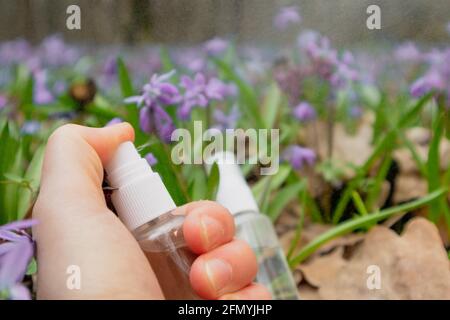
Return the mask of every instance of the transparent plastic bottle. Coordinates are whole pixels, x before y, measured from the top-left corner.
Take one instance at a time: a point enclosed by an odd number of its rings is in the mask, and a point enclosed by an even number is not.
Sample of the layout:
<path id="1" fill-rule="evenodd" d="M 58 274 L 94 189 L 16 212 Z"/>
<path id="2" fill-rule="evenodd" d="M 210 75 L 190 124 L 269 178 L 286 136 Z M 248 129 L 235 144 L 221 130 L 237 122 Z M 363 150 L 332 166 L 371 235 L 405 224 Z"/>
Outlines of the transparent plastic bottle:
<path id="1" fill-rule="evenodd" d="M 189 280 L 189 272 L 196 255 L 190 251 L 185 242 L 182 230 L 184 216 L 172 214 L 176 206 L 158 174 L 152 171 L 146 160 L 141 157 L 131 142 L 125 142 L 119 146 L 112 158 L 106 166 L 107 178 L 110 184 L 114 189 L 111 198 L 119 217 L 138 241 L 146 256 L 157 278 L 164 295 L 168 299 L 200 299 L 192 289 Z"/>
<path id="2" fill-rule="evenodd" d="M 210 166 L 213 162 L 217 162 L 220 174 L 220 178 L 216 198 L 217 202 L 221 204 L 229 210 L 235 216 L 236 234 L 237 238 L 244 240 L 248 243 L 255 253 L 258 261 L 258 270 L 256 281 L 266 286 L 271 293 L 273 299 L 282 300 L 299 300 L 297 287 L 289 267 L 284 253 L 280 245 L 272 223 L 266 215 L 260 213 L 251 191 L 241 173 L 234 154 L 230 152 L 223 153 L 216 153 L 214 157 L 208 160 Z"/>
<path id="3" fill-rule="evenodd" d="M 283 300 L 298 300 L 298 295 L 296 285 L 282 249 L 274 231 L 272 223 L 266 216 L 260 213 L 252 211 L 244 211 L 235 214 L 236 233 L 236 237 L 246 241 L 251 246 L 254 251 L 258 261 L 258 270 L 256 282 L 263 284 L 268 288 L 272 295 L 272 299 Z"/>
<path id="4" fill-rule="evenodd" d="M 200 299 L 190 286 L 189 274 L 191 266 L 197 256 L 186 245 L 183 235 L 182 228 L 184 217 L 179 215 L 174 215 L 169 212 L 134 230 L 133 234 L 138 241 L 148 260 L 157 278 L 164 295 L 168 299 L 179 300 L 183 299 L 192 300 Z"/>

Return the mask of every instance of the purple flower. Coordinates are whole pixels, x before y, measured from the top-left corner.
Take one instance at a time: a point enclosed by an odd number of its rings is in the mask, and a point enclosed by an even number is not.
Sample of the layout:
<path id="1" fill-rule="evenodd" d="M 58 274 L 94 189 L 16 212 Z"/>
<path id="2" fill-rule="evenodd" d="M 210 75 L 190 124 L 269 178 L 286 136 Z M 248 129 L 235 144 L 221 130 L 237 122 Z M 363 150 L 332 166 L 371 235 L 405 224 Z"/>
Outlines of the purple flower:
<path id="1" fill-rule="evenodd" d="M 21 130 L 20 130 L 23 135 L 33 135 L 37 133 L 40 129 L 41 127 L 41 123 L 38 121 L 35 120 L 25 121 L 21 128 Z"/>
<path id="2" fill-rule="evenodd" d="M 171 141 L 171 133 L 175 130 L 175 126 L 171 117 L 163 108 L 156 104 L 153 104 L 149 106 L 144 106 L 140 111 L 140 127 L 142 131 L 151 134 L 156 134 L 163 142 L 168 143 Z"/>
<path id="3" fill-rule="evenodd" d="M 112 119 L 104 126 L 106 127 L 118 124 L 123 122 L 123 120 L 121 118 L 117 117 L 116 117 Z"/>
<path id="4" fill-rule="evenodd" d="M 191 112 L 194 107 L 200 107 L 204 108 L 208 105 L 210 100 L 222 100 L 227 96 L 235 92 L 231 87 L 216 78 L 212 78 L 207 81 L 206 77 L 201 73 L 197 73 L 193 79 L 185 75 L 181 79 L 181 85 L 184 89 L 184 93 L 181 104 L 179 107 L 177 114 L 180 119 L 185 120 L 189 119 Z"/>
<path id="5" fill-rule="evenodd" d="M 34 102 L 37 104 L 48 104 L 52 102 L 53 102 L 53 96 L 50 92 L 49 90 L 44 87 L 35 87 L 34 94 Z"/>
<path id="6" fill-rule="evenodd" d="M 20 283 L 25 275 L 28 265 L 33 256 L 34 250 L 34 242 L 28 234 L 24 230 L 36 224 L 37 220 L 24 220 L 22 221 L 16 221 L 0 227 L 0 239 L 4 241 L 4 242 L 0 244 L 0 291 L 6 290 L 9 294 L 11 298 L 20 299 L 26 299 L 30 296 L 26 294 L 25 289 Z"/>
<path id="7" fill-rule="evenodd" d="M 315 110 L 309 103 L 305 102 L 302 102 L 294 108 L 293 113 L 294 117 L 300 121 L 302 122 L 306 122 L 311 121 L 315 119 L 317 115 Z"/>
<path id="8" fill-rule="evenodd" d="M 47 75 L 45 70 L 39 70 L 34 72 L 34 81 L 35 81 L 33 90 L 33 94 L 34 102 L 37 104 L 48 104 L 54 101 L 54 98 L 51 92 L 48 90 L 46 82 L 47 82 Z"/>
<path id="9" fill-rule="evenodd" d="M 331 85 L 335 88 L 343 88 L 347 86 L 352 82 L 357 80 L 358 78 L 358 72 L 346 64 L 341 62 L 338 62 L 336 69 L 330 78 L 330 81 Z"/>
<path id="10" fill-rule="evenodd" d="M 296 145 L 292 145 L 287 148 L 283 154 L 282 158 L 286 161 L 288 161 L 295 170 L 298 170 L 304 167 L 305 164 L 313 166 L 316 160 L 316 155 L 313 150 Z"/>
<path id="11" fill-rule="evenodd" d="M 176 58 L 178 63 L 182 66 L 195 73 L 200 72 L 205 69 L 207 63 L 205 57 L 197 51 L 195 51 L 191 49 L 192 50 L 184 50 L 177 55 Z"/>
<path id="12" fill-rule="evenodd" d="M 153 104 L 164 105 L 168 105 L 178 103 L 180 99 L 178 88 L 174 85 L 168 82 L 175 72 L 174 70 L 170 72 L 162 75 L 154 74 L 151 78 L 149 83 L 144 85 L 142 95 L 129 97 L 125 99 L 125 103 L 135 103 L 139 106 L 146 105 L 144 106 L 149 106 Z"/>
<path id="13" fill-rule="evenodd" d="M 206 96 L 210 99 L 217 100 L 222 100 L 226 97 L 229 96 L 233 96 L 235 95 L 237 90 L 235 85 L 231 84 L 226 84 L 220 80 L 216 78 L 211 78 L 208 82 L 205 88 L 205 92 Z"/>
<path id="14" fill-rule="evenodd" d="M 355 118 L 360 118 L 362 116 L 363 112 L 362 108 L 358 106 L 354 106 L 350 108 L 349 113 L 350 117 Z"/>
<path id="15" fill-rule="evenodd" d="M 76 50 L 66 45 L 61 35 L 56 34 L 47 37 L 41 44 L 41 49 L 42 55 L 47 63 L 52 66 L 60 66 L 72 64 L 77 60 L 78 54 Z"/>
<path id="16" fill-rule="evenodd" d="M 418 98 L 432 91 L 440 91 L 444 90 L 446 85 L 445 80 L 442 76 L 438 71 L 432 70 L 426 74 L 422 77 L 418 79 L 412 84 L 410 89 L 410 93 L 413 97 Z"/>
<path id="17" fill-rule="evenodd" d="M 144 158 L 145 158 L 150 166 L 154 166 L 153 165 L 157 164 L 157 162 L 158 162 L 156 158 L 152 153 L 148 153 Z"/>
<path id="18" fill-rule="evenodd" d="M 394 54 L 396 59 L 401 62 L 406 62 L 417 63 L 421 61 L 423 57 L 421 53 L 414 43 L 412 42 L 408 42 L 403 44 L 396 49 Z"/>
<path id="19" fill-rule="evenodd" d="M 207 54 L 212 56 L 216 56 L 221 54 L 227 49 L 229 45 L 228 41 L 225 40 L 218 37 L 215 37 L 205 43 L 204 48 Z"/>
<path id="20" fill-rule="evenodd" d="M 107 57 L 103 65 L 102 70 L 104 75 L 109 78 L 115 76 L 117 73 L 117 59 L 116 55 L 111 55 Z"/>
<path id="21" fill-rule="evenodd" d="M 1 110 L 6 107 L 8 103 L 8 99 L 4 95 L 0 94 L 0 110 Z"/>
<path id="22" fill-rule="evenodd" d="M 226 113 L 220 109 L 216 109 L 214 110 L 213 117 L 215 121 L 215 125 L 214 127 L 218 128 L 220 130 L 224 131 L 227 129 L 231 129 L 235 128 L 238 120 L 240 116 L 240 113 L 237 106 L 235 104 L 228 114 L 224 114 Z"/>
<path id="23" fill-rule="evenodd" d="M 301 17 L 298 11 L 298 7 L 294 6 L 288 6 L 286 7 L 282 7 L 275 16 L 274 19 L 273 23 L 275 27 L 279 30 L 285 30 L 291 25 L 297 24 L 301 22 Z"/>
<path id="24" fill-rule="evenodd" d="M 314 41 L 309 42 L 305 49 L 307 55 L 311 61 L 314 69 L 319 76 L 326 80 L 329 80 L 333 73 L 339 62 L 338 58 L 337 51 L 331 47 L 329 39 L 323 36 L 319 36 L 314 39 Z"/>
<path id="25" fill-rule="evenodd" d="M 31 300 L 31 296 L 30 292 L 27 287 L 20 283 L 18 283 L 9 288 L 9 295 L 11 300 Z"/>
<path id="26" fill-rule="evenodd" d="M 306 30 L 302 32 L 301 32 L 297 39 L 297 44 L 300 49 L 305 49 L 309 47 L 310 45 L 315 43 L 320 39 L 321 35 L 317 31 L 311 30 Z"/>
<path id="27" fill-rule="evenodd" d="M 351 52 L 346 50 L 342 55 L 342 63 L 343 63 L 350 66 L 351 64 L 352 66 L 355 62 L 355 60 L 354 56 Z"/>
<path id="28" fill-rule="evenodd" d="M 187 62 L 186 61 L 186 66 L 190 71 L 195 72 L 199 72 L 204 69 L 206 65 L 206 60 L 201 57 L 197 57 L 193 59 L 192 59 Z"/>
<path id="29" fill-rule="evenodd" d="M 294 105 L 297 103 L 302 90 L 303 85 L 303 81 L 307 75 L 302 68 L 296 67 L 292 68 L 281 68 L 274 71 L 274 77 L 277 83 L 280 88 L 288 97 L 290 105 Z"/>
<path id="30" fill-rule="evenodd" d="M 31 54 L 31 48 L 29 44 L 26 40 L 22 39 L 17 39 L 17 40 L 5 42 L 0 45 L 0 65 L 7 65 L 15 63 L 19 63 L 25 61 Z"/>

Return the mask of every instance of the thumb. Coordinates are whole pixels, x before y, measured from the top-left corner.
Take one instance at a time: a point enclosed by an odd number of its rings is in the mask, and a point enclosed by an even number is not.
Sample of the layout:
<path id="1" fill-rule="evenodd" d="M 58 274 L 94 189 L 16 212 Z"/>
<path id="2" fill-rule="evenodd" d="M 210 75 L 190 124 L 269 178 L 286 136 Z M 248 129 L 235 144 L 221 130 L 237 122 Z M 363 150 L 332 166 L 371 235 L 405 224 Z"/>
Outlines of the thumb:
<path id="1" fill-rule="evenodd" d="M 92 128 L 71 124 L 65 125 L 57 129 L 50 137 L 47 143 L 42 174 L 40 195 L 54 199 L 51 204 L 54 207 L 80 206 L 93 208 L 106 205 L 101 187 L 103 179 L 103 164 L 107 162 L 120 143 L 134 139 L 134 130 L 128 123 L 121 123 L 116 125 L 102 128 Z"/>

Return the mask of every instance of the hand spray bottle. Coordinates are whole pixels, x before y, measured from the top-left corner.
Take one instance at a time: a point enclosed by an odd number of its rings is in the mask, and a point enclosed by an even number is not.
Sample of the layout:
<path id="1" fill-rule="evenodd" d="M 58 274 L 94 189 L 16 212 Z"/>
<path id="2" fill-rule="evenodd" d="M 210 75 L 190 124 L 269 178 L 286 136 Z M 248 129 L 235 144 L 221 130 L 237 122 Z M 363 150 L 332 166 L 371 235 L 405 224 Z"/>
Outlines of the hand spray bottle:
<path id="1" fill-rule="evenodd" d="M 266 215 L 260 213 L 252 193 L 241 172 L 233 153 L 229 152 L 216 153 L 214 157 L 209 159 L 209 163 L 217 162 L 219 170 L 220 176 L 219 184 L 216 197 L 217 202 L 224 206 L 234 215 L 236 228 L 236 237 L 246 241 L 254 251 L 258 260 L 258 273 L 255 281 L 264 285 L 270 290 L 273 299 L 282 300 L 295 300 L 299 298 L 297 288 L 283 251 L 280 245 L 271 221 L 270 221 Z"/>
<path id="2" fill-rule="evenodd" d="M 196 255 L 190 251 L 185 242 L 182 230 L 184 216 L 172 214 L 175 208 L 175 204 L 158 174 L 151 169 L 146 160 L 141 157 L 131 142 L 125 142 L 120 145 L 106 167 L 107 176 L 110 186 L 114 189 L 111 198 L 119 217 L 136 239 L 147 257 L 152 268 L 158 280 L 164 295 L 168 299 L 200 299 L 192 290 L 189 279 L 189 272 Z"/>

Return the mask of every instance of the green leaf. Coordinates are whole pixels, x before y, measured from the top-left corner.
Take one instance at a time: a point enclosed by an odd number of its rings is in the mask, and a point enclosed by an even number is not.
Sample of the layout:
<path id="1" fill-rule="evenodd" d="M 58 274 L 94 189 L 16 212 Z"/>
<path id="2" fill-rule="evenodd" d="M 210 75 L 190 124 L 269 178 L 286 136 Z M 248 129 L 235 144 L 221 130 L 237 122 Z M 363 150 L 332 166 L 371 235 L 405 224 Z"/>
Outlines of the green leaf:
<path id="1" fill-rule="evenodd" d="M 401 118 L 398 124 L 397 128 L 404 128 L 409 126 L 415 122 L 418 118 L 424 107 L 430 100 L 433 96 L 433 93 L 429 93 L 418 100 L 416 104 L 403 116 Z"/>
<path id="2" fill-rule="evenodd" d="M 23 219 L 31 206 L 40 184 L 41 172 L 44 156 L 45 146 L 40 146 L 36 151 L 28 167 L 24 176 L 24 180 L 29 181 L 29 185 L 31 189 L 27 188 L 21 190 L 20 195 L 18 201 L 17 216 L 17 220 Z"/>
<path id="3" fill-rule="evenodd" d="M 432 134 L 433 134 L 431 142 L 429 148 L 427 164 L 428 180 L 428 189 L 430 193 L 440 187 L 440 161 L 439 148 L 440 142 L 443 136 L 444 130 L 444 115 L 439 113 L 435 117 L 434 121 Z M 441 214 L 441 206 L 440 201 L 441 200 L 437 199 L 430 204 L 430 218 L 432 222 L 437 222 Z"/>
<path id="4" fill-rule="evenodd" d="M 128 70 L 123 60 L 119 57 L 117 60 L 118 72 L 120 86 L 123 98 L 127 98 L 133 96 L 135 93 L 132 82 L 130 78 Z M 125 120 L 131 124 L 135 129 L 135 142 L 138 144 L 143 144 L 147 138 L 143 132 L 139 128 L 139 110 L 135 103 L 126 105 L 126 116 Z M 108 117 L 111 118 L 117 116 L 116 114 L 109 113 Z M 99 112 L 98 108 L 96 111 Z M 105 111 L 104 109 L 100 111 Z"/>
<path id="5" fill-rule="evenodd" d="M 162 71 L 166 73 L 171 71 L 175 69 L 172 59 L 168 50 L 165 46 L 162 46 L 160 49 L 160 57 L 162 65 Z"/>
<path id="6" fill-rule="evenodd" d="M 28 265 L 26 273 L 26 275 L 32 275 L 37 273 L 37 263 L 35 259 L 36 258 L 32 258 L 32 259 Z"/>
<path id="7" fill-rule="evenodd" d="M 363 165 L 357 169 L 356 173 L 356 177 L 348 184 L 344 190 L 343 194 L 340 199 L 332 216 L 332 220 L 333 224 L 337 224 L 341 218 L 348 204 L 351 199 L 352 193 L 358 186 L 362 180 L 368 173 L 374 163 L 383 155 L 392 150 L 395 145 L 397 135 L 397 131 L 395 129 L 390 131 L 381 138 L 377 142 L 375 147 L 372 152 L 372 153 Z"/>
<path id="8" fill-rule="evenodd" d="M 97 117 L 98 118 L 102 118 L 106 120 L 109 120 L 116 117 L 121 117 L 121 115 L 115 111 L 108 108 L 104 108 L 106 107 L 95 103 L 92 103 L 85 107 L 86 112 Z"/>
<path id="9" fill-rule="evenodd" d="M 182 171 L 189 171 L 184 175 L 188 177 L 189 188 L 188 186 L 189 195 L 194 202 L 195 201 L 206 199 L 207 189 L 207 182 L 206 175 L 203 169 L 199 166 L 189 166 L 191 167 L 184 166 Z"/>
<path id="10" fill-rule="evenodd" d="M 406 136 L 402 131 L 400 135 L 402 143 L 403 143 L 410 152 L 412 157 L 414 160 L 422 176 L 425 178 L 428 176 L 427 167 L 425 163 L 417 151 L 416 147 L 415 146 Z"/>
<path id="11" fill-rule="evenodd" d="M 386 128 L 387 124 L 387 110 L 389 110 L 389 108 L 387 108 L 386 101 L 386 96 L 384 95 L 383 94 L 376 108 L 375 109 L 375 121 L 372 127 L 373 127 L 373 135 L 372 142 L 375 143 Z"/>
<path id="12" fill-rule="evenodd" d="M 300 242 L 301 236 L 303 230 L 305 213 L 306 213 L 308 203 L 307 200 L 307 188 L 304 188 L 301 192 L 299 199 L 300 207 L 300 214 L 299 219 L 295 233 L 293 238 L 290 244 L 287 255 L 287 258 L 290 259 L 295 252 L 295 250 Z"/>
<path id="13" fill-rule="evenodd" d="M 207 194 L 206 199 L 211 200 L 215 200 L 219 184 L 220 176 L 218 165 L 216 162 L 212 165 L 208 178 L 207 187 Z"/>
<path id="14" fill-rule="evenodd" d="M 377 212 L 355 218 L 351 220 L 348 220 L 321 234 L 310 242 L 300 250 L 299 254 L 289 261 L 289 265 L 293 268 L 306 259 L 320 247 L 331 240 L 343 235 L 347 234 L 366 225 L 376 223 L 388 218 L 397 213 L 410 211 L 421 207 L 437 199 L 447 192 L 447 189 L 441 189 L 435 191 L 420 199 L 394 207 Z"/>
<path id="15" fill-rule="evenodd" d="M 288 186 L 276 193 L 276 194 L 270 203 L 268 209 L 267 214 L 272 221 L 275 221 L 281 213 L 284 208 L 295 198 L 299 195 L 300 191 L 305 187 L 304 181 L 299 182 L 295 183 Z"/>
<path id="16" fill-rule="evenodd" d="M 126 66 L 122 58 L 119 57 L 117 60 L 119 82 L 122 94 L 123 97 L 126 98 L 134 95 L 134 92 L 132 83 Z"/>
<path id="17" fill-rule="evenodd" d="M 241 99 L 240 107 L 248 117 L 249 120 L 254 122 L 255 126 L 258 128 L 266 128 L 264 121 L 262 119 L 258 101 L 257 96 L 253 88 L 242 79 L 231 66 L 224 61 L 217 59 L 213 59 L 214 62 L 223 75 L 228 81 L 232 81 L 238 86 Z"/>
<path id="18" fill-rule="evenodd" d="M 358 212 L 361 216 L 365 216 L 368 215 L 368 212 L 361 197 L 358 192 L 354 191 L 353 190 L 352 195 L 353 202 Z"/>
<path id="19" fill-rule="evenodd" d="M 169 147 L 158 141 L 149 145 L 150 153 L 151 151 L 158 161 L 152 168 L 159 173 L 168 191 L 172 197 L 177 206 L 183 205 L 189 201 L 187 190 L 183 190 L 184 182 L 183 177 L 177 173 L 179 173 L 179 168 L 174 165 L 171 159 L 169 152 L 166 148 Z"/>
<path id="20" fill-rule="evenodd" d="M 21 184 L 23 181 L 23 180 L 22 176 L 20 176 L 14 173 L 4 173 L 3 176 L 8 180 L 17 184 Z"/>
<path id="21" fill-rule="evenodd" d="M 385 180 L 392 163 L 392 158 L 390 154 L 384 158 L 382 163 L 375 178 L 375 180 L 368 193 L 365 207 L 369 208 L 369 210 L 373 210 L 376 202 L 379 198 L 380 194 L 382 190 L 383 183 Z"/>
<path id="22" fill-rule="evenodd" d="M 23 152 L 22 143 L 21 143 L 18 130 L 16 126 L 13 122 L 9 121 L 4 126 L 2 132 L 0 132 L 0 148 L 1 152 L 0 163 L 0 180 L 6 174 L 15 179 L 22 176 Z M 0 224 L 6 223 L 14 219 L 16 215 L 17 201 L 17 192 L 19 187 L 17 183 L 12 184 L 0 184 Z"/>
<path id="23" fill-rule="evenodd" d="M 281 104 L 282 96 L 280 89 L 276 83 L 272 83 L 269 88 L 267 94 L 263 103 L 264 120 L 267 128 L 273 128 L 275 124 L 278 115 Z"/>
<path id="24" fill-rule="evenodd" d="M 279 165 L 279 169 L 275 175 L 271 175 L 265 176 L 253 185 L 252 190 L 253 194 L 256 199 L 260 199 L 264 191 L 268 181 L 270 180 L 270 186 L 268 191 L 270 192 L 278 188 L 285 182 L 289 175 L 292 171 L 290 165 L 284 164 Z"/>

